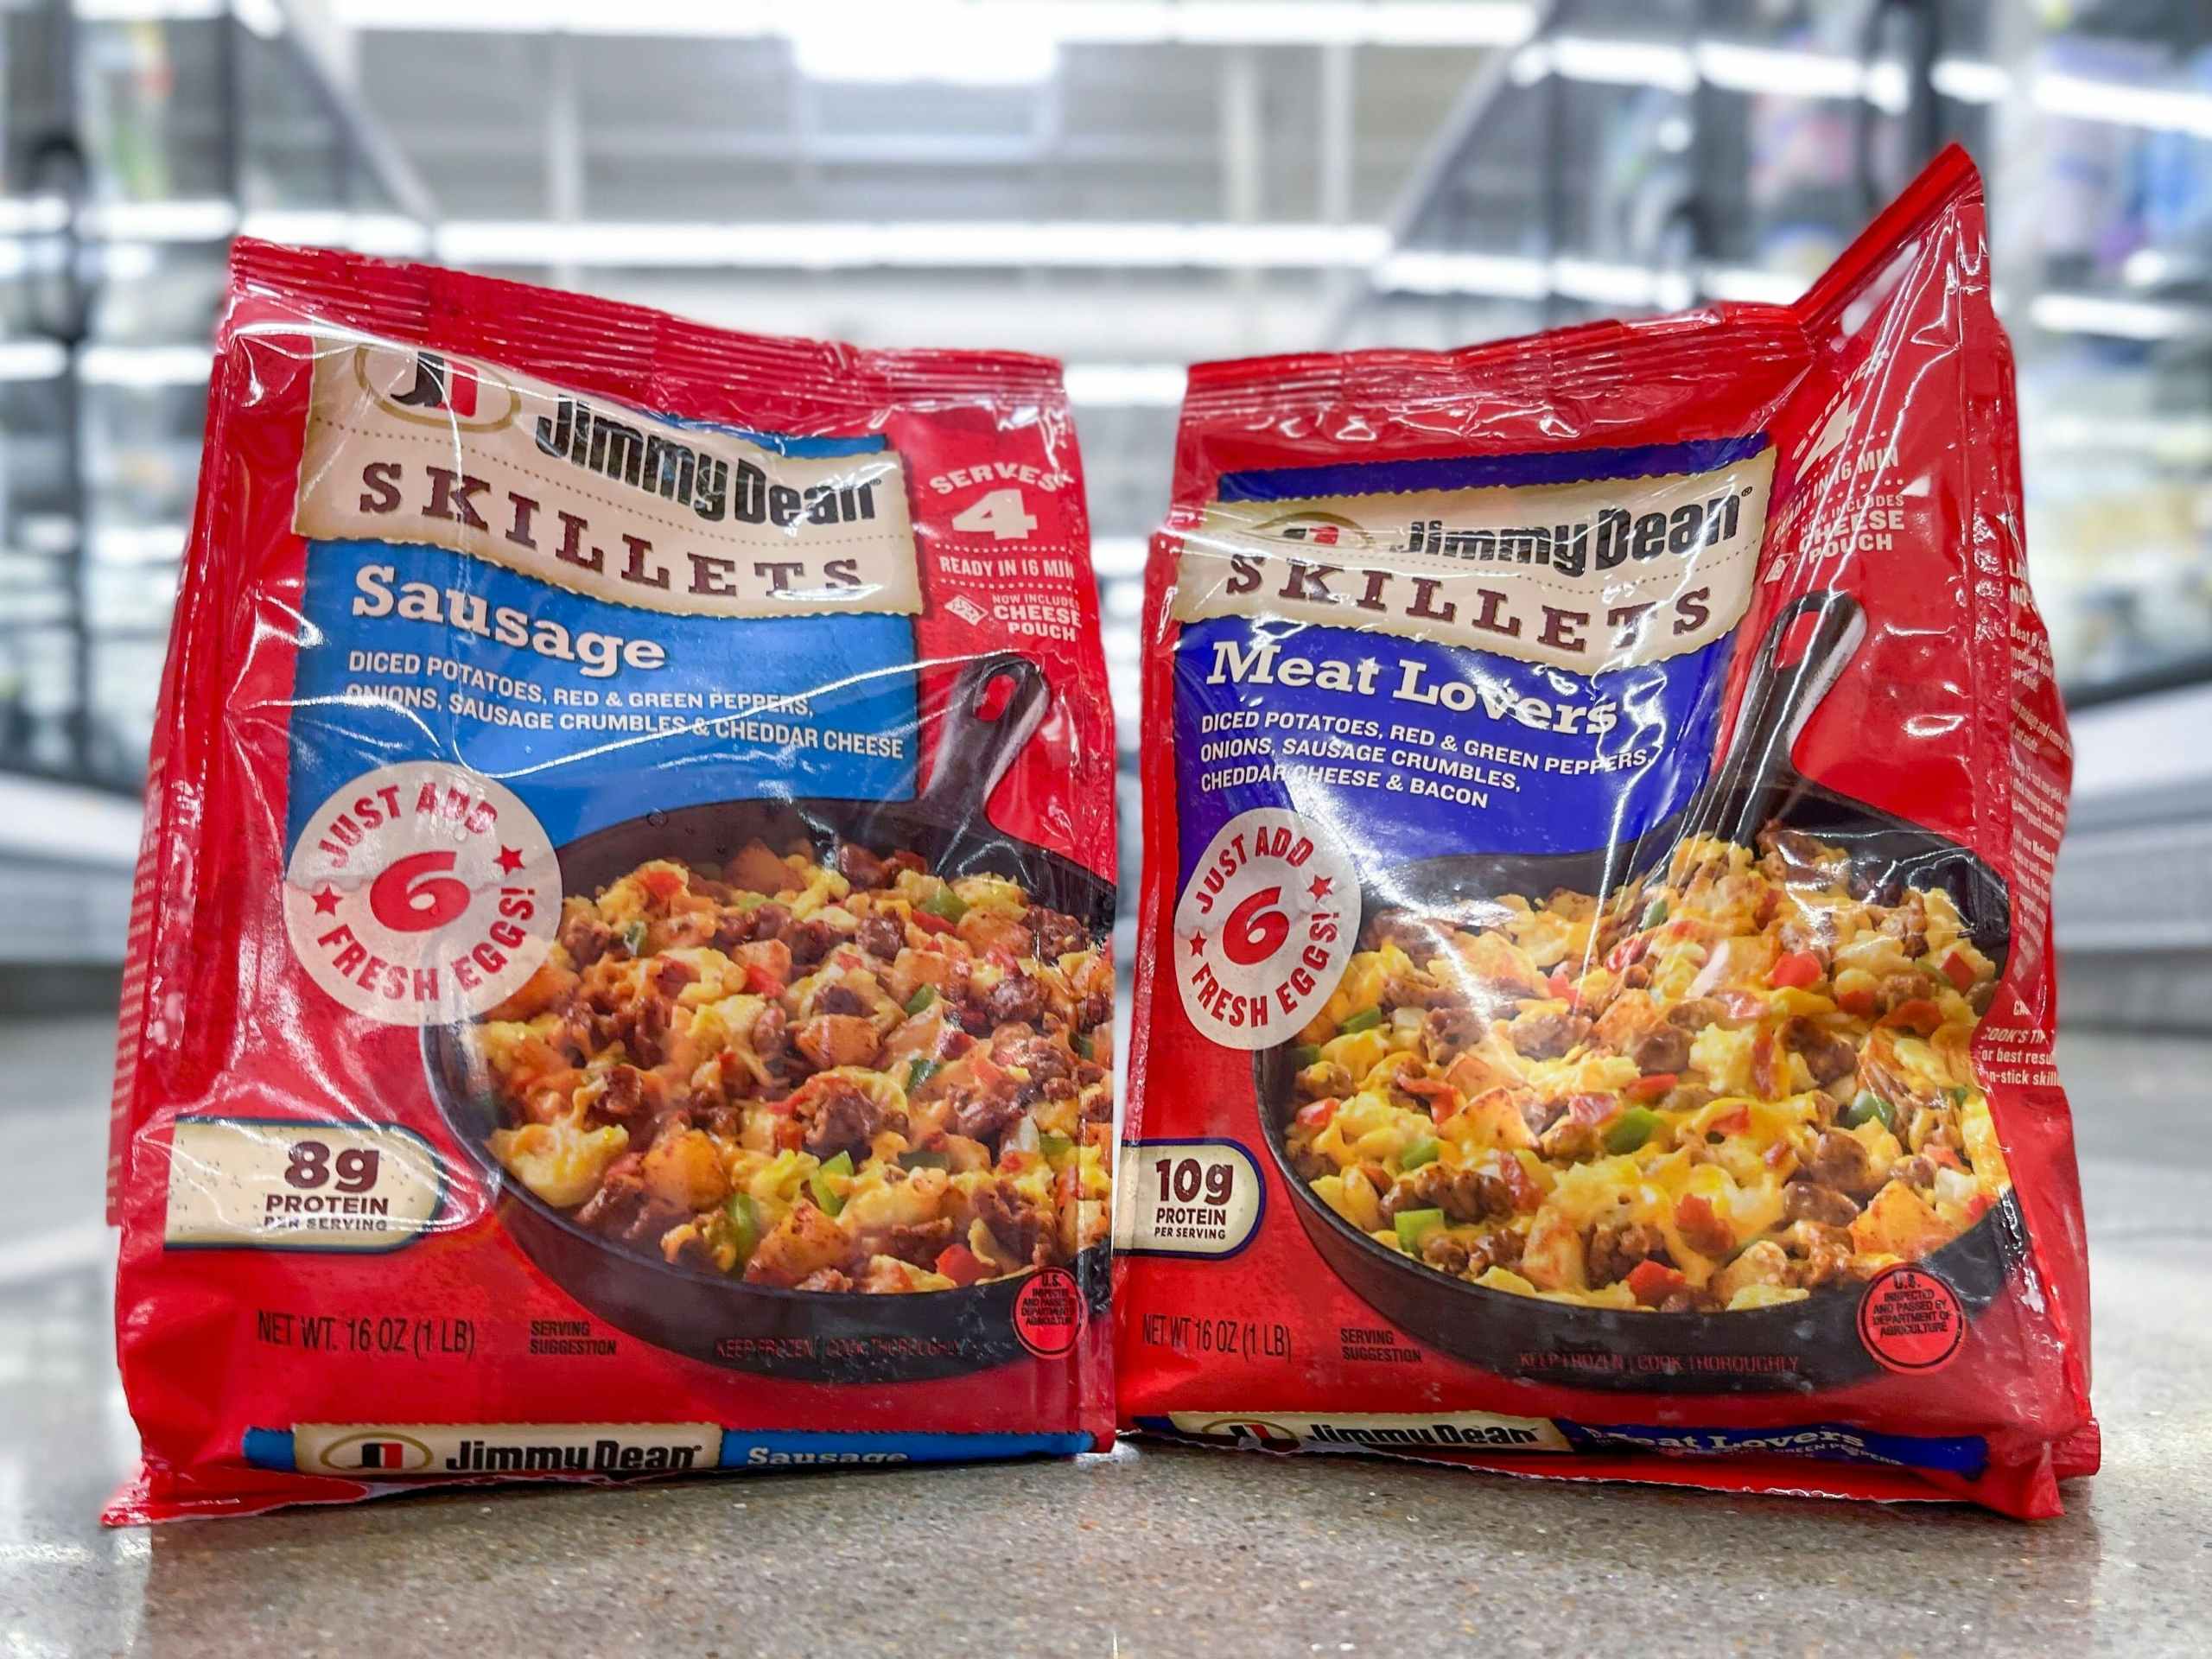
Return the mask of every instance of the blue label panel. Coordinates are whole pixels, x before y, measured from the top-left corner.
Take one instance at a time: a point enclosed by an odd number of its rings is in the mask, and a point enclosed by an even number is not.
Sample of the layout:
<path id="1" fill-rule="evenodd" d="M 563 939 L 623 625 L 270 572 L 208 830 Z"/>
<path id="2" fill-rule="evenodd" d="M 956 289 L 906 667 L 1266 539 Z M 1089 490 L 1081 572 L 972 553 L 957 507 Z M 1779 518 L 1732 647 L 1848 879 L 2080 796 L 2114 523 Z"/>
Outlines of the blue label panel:
<path id="1" fill-rule="evenodd" d="M 1070 1456 L 1094 1449 L 1090 1433 L 842 1433 L 785 1431 L 725 1430 L 720 1461 L 724 1469 L 971 1461 L 1033 1456 Z"/>
<path id="2" fill-rule="evenodd" d="M 1765 1429 L 1663 1427 L 1636 1425 L 1587 1426 L 1561 1421 L 1557 1426 L 1578 1448 L 1586 1450 L 1631 1449 L 1694 1455 L 1759 1453 L 1796 1456 L 1954 1473 L 1969 1479 L 1978 1478 L 1987 1466 L 1987 1441 L 1978 1436 L 1943 1437 L 1885 1434 L 1834 1422 Z"/>
<path id="3" fill-rule="evenodd" d="M 1222 824 L 1252 807 L 1287 806 L 1330 824 L 1363 869 L 1459 852 L 1569 854 L 1634 838 L 1686 804 L 1708 774 L 1732 643 L 1726 639 L 1680 657 L 1587 677 L 1489 653 L 1377 633 L 1267 619 L 1218 618 L 1185 626 L 1173 664 L 1181 870 L 1185 878 Z"/>
<path id="4" fill-rule="evenodd" d="M 592 599 L 453 551 L 418 544 L 311 543 L 293 711 L 287 845 L 327 796 L 365 770 L 409 759 L 454 760 L 503 782 L 528 803 L 556 848 L 588 831 L 658 809 L 760 798 L 906 799 L 915 792 L 916 702 L 913 626 L 907 617 L 866 614 L 751 620 L 676 614 Z"/>
<path id="5" fill-rule="evenodd" d="M 1185 879 L 1221 825 L 1250 808 L 1287 807 L 1329 824 L 1361 869 L 1381 874 L 1406 861 L 1459 854 L 1578 854 L 1635 839 L 1684 807 L 1708 779 L 1734 636 L 1662 661 L 1583 675 L 1482 650 L 1279 619 L 1230 617 L 1185 625 L 1175 656 L 1173 713 L 1178 760 L 1180 874 Z M 1269 469 L 1225 474 L 1218 490 L 1223 501 L 1267 502 L 1414 491 L 1478 490 L 1707 472 L 1760 454 L 1770 441 L 1761 433 L 1689 443 Z"/>
<path id="6" fill-rule="evenodd" d="M 1705 473 L 1758 455 L 1770 444 L 1768 435 L 1763 432 L 1725 439 L 1497 455 L 1331 463 L 1309 467 L 1261 469 L 1228 474 L 1219 480 L 1218 495 L 1223 501 L 1271 502 L 1337 495 L 1537 485 Z"/>

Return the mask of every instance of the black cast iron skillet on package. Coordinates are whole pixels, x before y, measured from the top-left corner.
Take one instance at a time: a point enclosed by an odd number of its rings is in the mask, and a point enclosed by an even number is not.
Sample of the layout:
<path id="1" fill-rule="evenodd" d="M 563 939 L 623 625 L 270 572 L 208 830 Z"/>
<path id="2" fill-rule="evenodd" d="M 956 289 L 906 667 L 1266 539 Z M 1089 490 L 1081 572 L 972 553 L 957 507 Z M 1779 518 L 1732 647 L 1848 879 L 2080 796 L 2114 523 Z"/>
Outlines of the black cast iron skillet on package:
<path id="1" fill-rule="evenodd" d="M 1859 601 L 1841 592 L 1820 590 L 1784 607 L 1762 643 L 1744 691 L 1744 717 L 1710 781 L 1683 809 L 1637 840 L 1566 855 L 1445 856 L 1386 869 L 1363 884 L 1362 926 L 1390 912 L 1446 919 L 1505 894 L 1542 895 L 1560 887 L 1598 895 L 1643 877 L 1685 836 L 1708 834 L 1748 844 L 1764 826 L 1779 823 L 1849 851 L 1854 885 L 1891 899 L 1905 887 L 1944 888 L 1956 902 L 1973 942 L 2002 969 L 2009 943 L 2009 903 L 2004 882 L 1977 855 L 1917 825 L 1808 782 L 1789 760 L 1795 738 L 1856 651 L 1866 626 Z M 1370 1238 L 1335 1212 L 1291 1165 L 1285 1136 L 1295 1109 L 1289 1043 L 1259 1052 L 1254 1064 L 1267 1141 L 1306 1232 L 1325 1261 L 1361 1296 L 1414 1337 L 1500 1372 L 1598 1388 L 1648 1389 L 1656 1376 L 1681 1391 L 1830 1388 L 1869 1372 L 1874 1364 L 1856 1330 L 1857 1298 L 1830 1294 L 1764 1308 L 1719 1313 L 1628 1312 L 1558 1303 L 1492 1289 L 1439 1273 Z M 1927 1259 L 1974 1313 L 1988 1305 L 2025 1253 L 2025 1234 L 2017 1198 L 2009 1193 L 1965 1233 Z M 1773 1370 L 1700 1370 L 1684 1360 L 1709 1352 L 1786 1354 L 1791 1363 Z M 1604 1365 L 1577 1366 L 1577 1355 L 1605 1356 Z M 1794 660 L 1784 666 L 1785 648 L 1804 632 Z"/>
<path id="2" fill-rule="evenodd" d="M 455 1137 L 501 1191 L 502 1221 L 540 1268 L 587 1308 L 648 1342 L 719 1364 L 804 1381 L 896 1381 L 959 1375 L 1020 1357 L 1012 1311 L 1025 1274 L 930 1293 L 882 1295 L 777 1288 L 677 1264 L 588 1229 L 529 1191 L 492 1157 L 486 1142 L 503 1118 L 462 1031 L 442 1026 L 425 1028 L 423 1052 L 431 1089 Z M 1045 712 L 1047 689 L 1038 665 L 1016 653 L 1001 653 L 968 664 L 950 694 L 936 760 L 918 793 L 910 801 L 764 798 L 653 812 L 594 832 L 557 850 L 565 893 L 590 896 L 652 857 L 715 867 L 756 839 L 778 849 L 804 842 L 822 853 L 847 840 L 880 852 L 912 849 L 946 878 L 988 873 L 1018 881 L 1036 903 L 1078 918 L 1099 938 L 1110 928 L 1112 887 L 1064 857 L 1006 836 L 987 821 L 984 804 Z M 1105 1248 L 1097 1245 L 1077 1257 L 1076 1272 L 1094 1309 L 1103 1309 L 1106 1294 Z"/>

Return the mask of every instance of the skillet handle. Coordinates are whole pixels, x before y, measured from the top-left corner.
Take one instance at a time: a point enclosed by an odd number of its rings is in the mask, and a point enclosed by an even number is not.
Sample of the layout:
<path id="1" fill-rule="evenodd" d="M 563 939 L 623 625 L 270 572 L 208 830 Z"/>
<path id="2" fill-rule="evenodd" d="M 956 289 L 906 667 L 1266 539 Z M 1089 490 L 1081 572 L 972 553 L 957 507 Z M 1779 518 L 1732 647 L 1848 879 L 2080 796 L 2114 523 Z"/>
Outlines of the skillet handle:
<path id="1" fill-rule="evenodd" d="M 1732 795 L 1740 791 L 1744 809 L 1725 830 L 1732 838 L 1745 841 L 1767 815 L 1766 804 L 1797 781 L 1790 753 L 1807 721 L 1855 654 L 1867 631 L 1864 610 L 1854 597 L 1838 589 L 1809 592 L 1783 607 L 1770 623 L 1745 682 L 1739 717 L 1728 750 L 1717 768 L 1715 782 Z M 1797 660 L 1785 666 L 1779 661 L 1783 639 L 1795 624 L 1808 614 L 1817 619 Z"/>
<path id="2" fill-rule="evenodd" d="M 918 794 L 916 806 L 929 820 L 956 830 L 982 817 L 985 804 L 1044 716 L 1050 701 L 1050 689 L 1041 668 L 1029 658 L 1007 651 L 978 658 L 964 664 L 947 699 L 929 772 Z M 1001 682 L 1007 685 L 1003 701 L 995 715 L 986 719 L 981 712 Z"/>

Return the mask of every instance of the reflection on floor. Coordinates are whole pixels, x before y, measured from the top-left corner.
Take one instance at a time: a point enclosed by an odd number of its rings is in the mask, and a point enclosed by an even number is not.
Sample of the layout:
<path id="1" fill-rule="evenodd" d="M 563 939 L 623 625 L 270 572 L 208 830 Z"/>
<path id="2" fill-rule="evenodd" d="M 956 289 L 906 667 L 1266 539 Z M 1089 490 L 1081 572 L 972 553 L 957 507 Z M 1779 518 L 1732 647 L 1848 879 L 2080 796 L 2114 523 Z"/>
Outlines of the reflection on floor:
<path id="1" fill-rule="evenodd" d="M 1686 1651 L 1732 1609 L 1770 1624 L 1777 1651 L 2201 1651 L 2212 1503 L 2212 1271 L 2204 1192 L 2212 1043 L 2069 1035 L 2061 1058 L 2075 1094 L 2096 1259 L 2098 1391 L 2108 1468 L 2063 1522 L 2026 1529 L 1937 1507 L 1877 1514 L 1836 1506 L 1474 1480 L 1449 1472 L 1329 1459 L 1275 1460 L 1149 1448 L 1066 1465 L 689 1484 L 644 1492 L 455 1496 L 199 1528 L 102 1534 L 92 1519 L 136 1452 L 111 1363 L 110 1238 L 100 1224 L 110 1027 L 103 1019 L 0 1024 L 0 1144 L 13 1176 L 0 1209 L 0 1651 L 56 1655 L 148 1646 L 224 1654 L 354 1650 L 354 1633 L 381 1619 L 389 1644 L 532 1645 L 583 1596 L 609 1645 L 677 1637 L 671 1651 L 922 1651 L 883 1631 L 925 1597 L 978 1612 L 934 1651 L 1230 1654 L 1455 1646 L 1478 1606 L 1497 1652 L 1536 1652 L 1580 1588 L 1596 1630 L 1604 1585 L 1637 1591 L 1621 1651 Z M 1191 1625 L 1191 1597 L 1212 1600 L 1232 1564 L 1249 1586 L 1249 1618 Z M 1786 1557 L 1808 1563 L 1777 1598 L 1727 1562 Z M 1390 1576 L 1385 1606 L 1332 1588 L 1365 1571 Z M 925 1504 L 931 1536 L 967 1541 L 905 1567 Z M 1031 1582 L 1002 1564 L 1042 1545 L 1063 1567 Z M 851 1601 L 862 1579 L 883 1592 Z"/>

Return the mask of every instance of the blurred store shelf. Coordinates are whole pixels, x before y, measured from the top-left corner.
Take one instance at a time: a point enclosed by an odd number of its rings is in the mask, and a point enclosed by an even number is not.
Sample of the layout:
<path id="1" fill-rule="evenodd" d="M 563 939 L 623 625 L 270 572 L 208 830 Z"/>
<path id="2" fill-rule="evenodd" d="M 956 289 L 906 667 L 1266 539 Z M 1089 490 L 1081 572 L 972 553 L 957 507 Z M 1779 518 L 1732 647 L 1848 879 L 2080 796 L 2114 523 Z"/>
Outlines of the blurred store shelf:
<path id="1" fill-rule="evenodd" d="M 991 342 L 1065 356 L 1083 440 L 1124 766 L 1138 743 L 1138 610 L 1145 538 L 1162 508 L 1185 360 L 1334 343 L 1443 346 L 1628 310 L 1791 297 L 1939 142 L 1963 139 L 1989 174 L 1999 296 L 2019 350 L 2030 556 L 2076 719 L 2082 786 L 2057 894 L 2070 1007 L 2099 1019 L 2212 1020 L 2193 962 L 2212 931 L 2193 772 L 2212 670 L 2212 12 L 2196 0 L 2082 0 L 2061 8 L 1972 0 L 1108 0 L 1065 6 L 944 0 L 874 6 L 861 31 L 805 6 L 517 3 L 505 0 L 33 0 L 0 9 L 5 169 L 0 201 L 0 772 L 98 785 L 127 804 L 137 788 L 196 466 L 224 240 L 237 232 L 468 263 L 762 330 L 918 344 Z M 41 936 L 97 956 L 118 936 L 104 898 L 78 926 L 31 905 Z M 1124 778 L 1124 863 L 1135 893 L 1135 790 Z M 11 920 L 0 954 L 32 949 Z"/>
<path id="2" fill-rule="evenodd" d="M 2076 710 L 2070 723 L 2077 760 L 2076 789 L 2054 891 L 2054 925 L 2060 949 L 2061 1014 L 2078 1024 L 2212 1033 L 2212 684 L 2199 683 L 2151 691 Z"/>
<path id="3" fill-rule="evenodd" d="M 69 1004 L 84 990 L 102 995 L 121 961 L 141 820 L 137 801 L 103 791 L 0 773 L 0 997 L 12 1011 Z"/>

